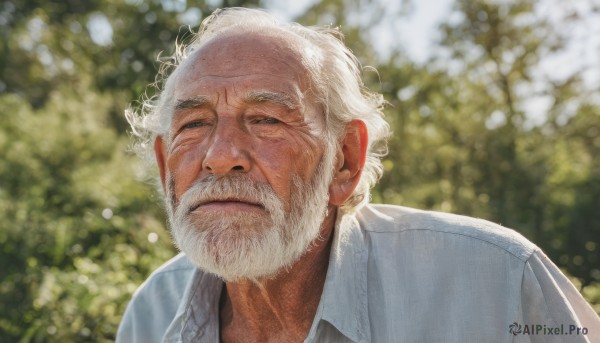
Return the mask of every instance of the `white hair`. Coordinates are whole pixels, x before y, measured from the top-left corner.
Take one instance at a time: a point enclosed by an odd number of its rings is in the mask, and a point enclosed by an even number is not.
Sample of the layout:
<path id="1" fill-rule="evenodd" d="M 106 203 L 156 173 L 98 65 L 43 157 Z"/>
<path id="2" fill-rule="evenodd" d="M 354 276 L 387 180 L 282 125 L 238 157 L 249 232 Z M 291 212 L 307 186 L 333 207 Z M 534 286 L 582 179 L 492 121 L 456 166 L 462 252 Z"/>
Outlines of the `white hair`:
<path id="1" fill-rule="evenodd" d="M 173 108 L 172 101 L 174 81 L 179 65 L 209 40 L 223 33 L 266 32 L 282 32 L 289 37 L 296 36 L 304 45 L 302 49 L 302 60 L 309 74 L 312 90 L 317 101 L 324 113 L 327 134 L 326 143 L 338 146 L 347 124 L 354 120 L 360 120 L 365 123 L 368 133 L 368 142 L 366 162 L 357 188 L 341 207 L 348 213 L 359 208 L 369 201 L 371 188 L 377 183 L 383 172 L 381 159 L 387 152 L 386 141 L 390 133 L 389 126 L 383 117 L 382 110 L 385 102 L 381 94 L 371 92 L 365 87 L 361 78 L 361 67 L 358 60 L 342 41 L 343 36 L 338 29 L 326 27 L 307 27 L 294 23 L 282 23 L 273 16 L 261 10 L 241 8 L 229 8 L 216 11 L 203 21 L 198 32 L 194 34 L 189 44 L 176 44 L 176 51 L 170 58 L 163 59 L 156 84 L 158 89 L 163 84 L 162 91 L 143 102 L 139 114 L 130 108 L 126 112 L 126 116 L 138 141 L 135 147 L 138 153 L 146 160 L 151 160 L 152 143 L 156 137 L 168 135 Z"/>

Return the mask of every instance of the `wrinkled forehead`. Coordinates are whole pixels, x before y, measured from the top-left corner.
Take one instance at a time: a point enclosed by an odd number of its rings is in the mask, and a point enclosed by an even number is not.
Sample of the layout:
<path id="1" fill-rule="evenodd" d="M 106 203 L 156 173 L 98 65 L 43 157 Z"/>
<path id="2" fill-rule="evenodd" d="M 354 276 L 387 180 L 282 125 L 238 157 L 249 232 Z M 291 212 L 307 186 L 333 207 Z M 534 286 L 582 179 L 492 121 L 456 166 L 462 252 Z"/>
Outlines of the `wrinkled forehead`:
<path id="1" fill-rule="evenodd" d="M 180 66 L 177 73 L 177 83 L 183 83 L 190 82 L 189 78 L 207 76 L 226 77 L 256 74 L 270 75 L 281 78 L 292 79 L 297 82 L 305 88 L 310 88 L 310 78 L 313 62 L 306 52 L 315 49 L 302 38 L 283 30 L 275 30 L 269 31 L 263 31 L 244 32 L 229 30 L 215 36 L 200 45 Z"/>

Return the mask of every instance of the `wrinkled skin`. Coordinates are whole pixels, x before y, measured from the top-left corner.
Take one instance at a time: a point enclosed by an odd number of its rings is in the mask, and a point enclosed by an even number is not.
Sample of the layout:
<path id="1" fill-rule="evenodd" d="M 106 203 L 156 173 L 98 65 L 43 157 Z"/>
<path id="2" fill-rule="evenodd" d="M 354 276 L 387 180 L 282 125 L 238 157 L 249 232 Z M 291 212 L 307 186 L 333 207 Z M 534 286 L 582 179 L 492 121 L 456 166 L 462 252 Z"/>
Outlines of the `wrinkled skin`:
<path id="1" fill-rule="evenodd" d="M 175 203 L 194 182 L 210 176 L 223 176 L 245 173 L 254 181 L 268 184 L 289 210 L 292 187 L 291 176 L 296 175 L 304 182 L 310 181 L 324 153 L 325 123 L 322 112 L 314 102 L 307 71 L 301 60 L 302 42 L 300 38 L 267 33 L 251 33 L 217 36 L 193 53 L 178 69 L 175 75 L 174 112 L 168 136 L 156 138 L 155 149 L 163 186 L 171 188 Z M 290 268 L 263 280 L 227 283 L 222 296 L 220 319 L 222 341 L 296 342 L 304 339 L 311 325 L 322 291 L 326 273 L 336 210 L 352 193 L 359 180 L 366 153 L 367 135 L 365 125 L 360 120 L 349 123 L 336 155 L 334 178 L 329 187 L 328 214 L 321 225 L 322 238 Z M 199 215 L 204 211 L 220 211 L 224 214 L 245 211 L 253 215 L 267 215 L 261 206 L 239 199 L 204 204 L 194 211 Z M 245 230 L 257 230 L 248 226 Z"/>

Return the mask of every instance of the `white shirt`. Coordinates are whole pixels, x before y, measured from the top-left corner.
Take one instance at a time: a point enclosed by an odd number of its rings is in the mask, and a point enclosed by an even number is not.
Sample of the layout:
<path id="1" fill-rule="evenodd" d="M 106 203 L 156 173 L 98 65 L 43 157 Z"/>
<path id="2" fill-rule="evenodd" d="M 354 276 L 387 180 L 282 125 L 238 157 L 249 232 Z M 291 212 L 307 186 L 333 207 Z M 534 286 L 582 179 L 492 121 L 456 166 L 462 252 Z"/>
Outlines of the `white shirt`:
<path id="1" fill-rule="evenodd" d="M 536 246 L 514 231 L 486 221 L 467 217 L 386 205 L 368 205 L 353 215 L 340 216 L 336 226 L 328 270 L 322 296 L 306 342 L 600 342 L 600 319 L 571 283 Z M 218 304 L 223 284 L 218 277 L 204 273 L 191 264 L 184 254 L 180 254 L 153 273 L 134 295 L 125 313 L 117 335 L 117 342 L 219 342 Z"/>

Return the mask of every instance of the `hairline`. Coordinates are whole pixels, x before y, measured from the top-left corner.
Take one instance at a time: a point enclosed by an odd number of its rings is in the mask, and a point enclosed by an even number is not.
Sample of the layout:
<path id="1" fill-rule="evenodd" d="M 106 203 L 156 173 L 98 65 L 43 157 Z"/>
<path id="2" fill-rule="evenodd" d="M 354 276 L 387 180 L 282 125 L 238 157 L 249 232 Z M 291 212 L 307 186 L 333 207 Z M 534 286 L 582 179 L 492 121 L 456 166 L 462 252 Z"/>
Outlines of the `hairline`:
<path id="1" fill-rule="evenodd" d="M 386 103 L 381 94 L 369 91 L 364 85 L 360 73 L 361 68 L 360 63 L 349 48 L 343 43 L 343 36 L 338 28 L 327 27 L 309 27 L 294 23 L 283 22 L 262 10 L 243 8 L 229 8 L 215 11 L 203 21 L 199 31 L 195 33 L 192 40 L 185 43 L 176 42 L 176 52 L 170 57 L 160 59 L 161 65 L 155 84 L 159 91 L 156 97 L 144 100 L 140 115 L 130 108 L 126 112 L 127 118 L 132 127 L 132 134 L 140 139 L 134 148 L 147 162 L 151 161 L 148 148 L 157 136 L 168 136 L 164 129 L 169 124 L 173 113 L 168 113 L 169 103 L 172 99 L 168 97 L 170 85 L 190 55 L 213 39 L 226 34 L 243 34 L 254 33 L 280 36 L 289 42 L 291 37 L 301 44 L 295 49 L 303 59 L 313 63 L 304 64 L 308 72 L 307 78 L 311 83 L 308 88 L 314 100 L 308 102 L 321 112 L 325 123 L 326 143 L 339 146 L 346 125 L 353 120 L 360 120 L 366 123 L 369 134 L 366 163 L 358 186 L 350 198 L 341 206 L 341 210 L 353 212 L 369 201 L 370 188 L 377 183 L 383 171 L 381 159 L 387 152 L 387 140 L 390 134 L 389 124 L 384 121 L 382 109 Z M 311 51 L 305 51 L 307 46 L 316 49 Z"/>
<path id="2" fill-rule="evenodd" d="M 203 48 L 219 39 L 235 36 L 239 36 L 243 37 L 252 34 L 279 39 L 287 43 L 284 48 L 289 49 L 294 55 L 298 56 L 298 60 L 306 73 L 306 80 L 308 83 L 303 91 L 298 90 L 298 96 L 299 104 L 294 104 L 301 110 L 305 111 L 307 107 L 312 107 L 319 112 L 325 126 L 325 130 L 327 134 L 326 145 L 331 138 L 339 139 L 339 133 L 333 131 L 328 122 L 330 120 L 323 105 L 319 100 L 323 98 L 320 90 L 316 89 L 316 78 L 323 73 L 320 67 L 316 68 L 317 70 L 308 64 L 308 56 L 306 56 L 306 47 L 309 46 L 316 50 L 321 51 L 322 49 L 308 39 L 302 36 L 293 30 L 291 25 L 286 26 L 273 24 L 261 24 L 254 27 L 252 31 L 248 32 L 239 29 L 245 27 L 241 25 L 231 26 L 211 35 L 205 39 L 201 37 L 190 44 L 191 48 L 181 61 L 166 79 L 165 86 L 160 96 L 159 100 L 165 101 L 159 108 L 168 111 L 165 116 L 169 118 L 168 125 L 162 126 L 162 131 L 154 136 L 169 136 L 169 129 L 175 114 L 175 107 L 178 100 L 174 98 L 176 88 L 177 80 L 181 72 L 190 61 L 193 60 L 193 55 L 201 52 Z M 307 96 L 313 99 L 310 103 L 302 102 Z M 256 91 L 263 91 L 266 93 L 278 93 L 267 89 L 261 90 Z"/>

